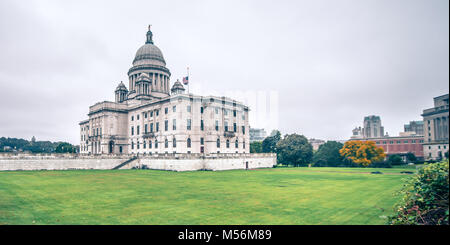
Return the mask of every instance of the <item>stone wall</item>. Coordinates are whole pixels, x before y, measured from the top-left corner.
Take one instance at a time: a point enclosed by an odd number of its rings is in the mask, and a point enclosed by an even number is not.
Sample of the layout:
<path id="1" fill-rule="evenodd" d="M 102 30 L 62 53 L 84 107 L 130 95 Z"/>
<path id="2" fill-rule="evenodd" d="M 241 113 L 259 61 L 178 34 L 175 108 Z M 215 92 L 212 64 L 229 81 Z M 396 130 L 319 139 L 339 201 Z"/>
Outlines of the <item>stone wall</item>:
<path id="1" fill-rule="evenodd" d="M 208 155 L 198 154 L 166 154 L 162 155 L 141 155 L 136 159 L 123 166 L 119 169 L 144 168 L 176 171 L 217 170 L 243 169 L 264 168 L 272 168 L 276 163 L 276 154 L 212 154 Z M 46 155 L 26 154 L 0 154 L 0 171 L 11 170 L 59 170 L 82 169 L 112 169 L 120 164 L 129 160 L 133 155 L 103 156 L 88 156 L 69 154 L 50 154 Z"/>

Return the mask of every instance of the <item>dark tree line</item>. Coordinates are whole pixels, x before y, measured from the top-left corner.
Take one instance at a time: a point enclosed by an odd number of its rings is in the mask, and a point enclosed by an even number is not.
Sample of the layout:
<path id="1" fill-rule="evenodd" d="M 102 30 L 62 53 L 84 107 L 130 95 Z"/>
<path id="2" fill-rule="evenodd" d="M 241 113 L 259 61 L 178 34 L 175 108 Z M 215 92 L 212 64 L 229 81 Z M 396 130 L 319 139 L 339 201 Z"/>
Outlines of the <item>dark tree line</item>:
<path id="1" fill-rule="evenodd" d="M 77 153 L 76 146 L 66 142 L 37 141 L 33 137 L 31 141 L 26 140 L 24 139 L 0 137 L 0 152 L 20 152 L 43 153 Z"/>

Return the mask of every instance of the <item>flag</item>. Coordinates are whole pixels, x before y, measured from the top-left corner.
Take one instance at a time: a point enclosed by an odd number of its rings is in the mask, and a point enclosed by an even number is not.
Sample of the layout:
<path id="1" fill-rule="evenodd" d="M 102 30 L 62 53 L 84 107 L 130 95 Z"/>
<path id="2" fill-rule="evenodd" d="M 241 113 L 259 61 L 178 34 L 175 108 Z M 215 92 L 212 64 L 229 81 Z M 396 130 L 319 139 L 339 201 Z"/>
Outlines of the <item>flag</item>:
<path id="1" fill-rule="evenodd" d="M 189 77 L 187 76 L 185 77 L 183 77 L 183 84 L 186 85 L 189 83 Z"/>

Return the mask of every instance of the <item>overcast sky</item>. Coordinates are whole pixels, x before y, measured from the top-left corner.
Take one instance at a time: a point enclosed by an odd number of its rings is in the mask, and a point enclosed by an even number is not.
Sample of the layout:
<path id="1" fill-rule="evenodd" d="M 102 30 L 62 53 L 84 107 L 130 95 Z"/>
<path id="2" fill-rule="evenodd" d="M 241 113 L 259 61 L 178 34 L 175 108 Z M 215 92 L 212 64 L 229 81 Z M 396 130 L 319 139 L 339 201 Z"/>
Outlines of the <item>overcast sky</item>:
<path id="1" fill-rule="evenodd" d="M 385 130 L 392 136 L 403 130 L 403 125 L 412 120 L 422 120 L 421 111 L 433 106 L 433 97 L 449 93 L 449 0 L 399 0 L 261 1 L 82 1 L 0 1 L 0 136 L 30 139 L 34 135 L 39 140 L 64 141 L 79 144 L 79 121 L 87 119 L 88 107 L 97 102 L 114 99 L 114 90 L 121 80 L 128 86 L 127 72 L 138 48 L 144 44 L 148 24 L 152 24 L 153 40 L 162 51 L 171 74 L 171 84 L 186 74 L 186 66 L 190 67 L 191 92 L 203 94 L 227 94 L 238 91 L 278 94 L 278 127 L 283 134 L 296 132 L 309 138 L 330 139 L 348 139 L 354 126 L 361 126 L 365 115 L 380 115 Z M 251 114 L 252 127 L 263 127 L 264 123 Z"/>

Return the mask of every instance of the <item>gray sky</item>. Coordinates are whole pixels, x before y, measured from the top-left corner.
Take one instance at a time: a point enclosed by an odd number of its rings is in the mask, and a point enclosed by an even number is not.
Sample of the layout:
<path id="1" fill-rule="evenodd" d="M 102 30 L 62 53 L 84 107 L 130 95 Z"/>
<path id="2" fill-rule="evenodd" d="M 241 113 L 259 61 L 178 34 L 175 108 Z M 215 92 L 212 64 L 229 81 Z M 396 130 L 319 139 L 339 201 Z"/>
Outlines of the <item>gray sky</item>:
<path id="1" fill-rule="evenodd" d="M 449 0 L 392 0 L 272 1 L 43 1 L 18 1 L 0 0 L 0 136 L 30 139 L 34 135 L 39 140 L 61 140 L 79 144 L 79 121 L 87 119 L 88 107 L 99 101 L 114 101 L 114 89 L 121 80 L 128 86 L 127 72 L 138 48 L 144 44 L 148 24 L 152 24 L 153 40 L 162 51 L 172 75 L 172 83 L 186 74 L 186 66 L 190 66 L 191 92 L 215 91 L 220 95 L 231 91 L 274 91 L 278 93 L 278 124 L 282 134 L 297 132 L 310 138 L 331 139 L 348 139 L 354 126 L 362 126 L 363 117 L 372 114 L 381 116 L 383 126 L 390 135 L 397 135 L 410 120 L 422 120 L 420 115 L 423 109 L 433 107 L 433 98 L 449 92 Z M 260 127 L 257 120 L 251 127 Z"/>

